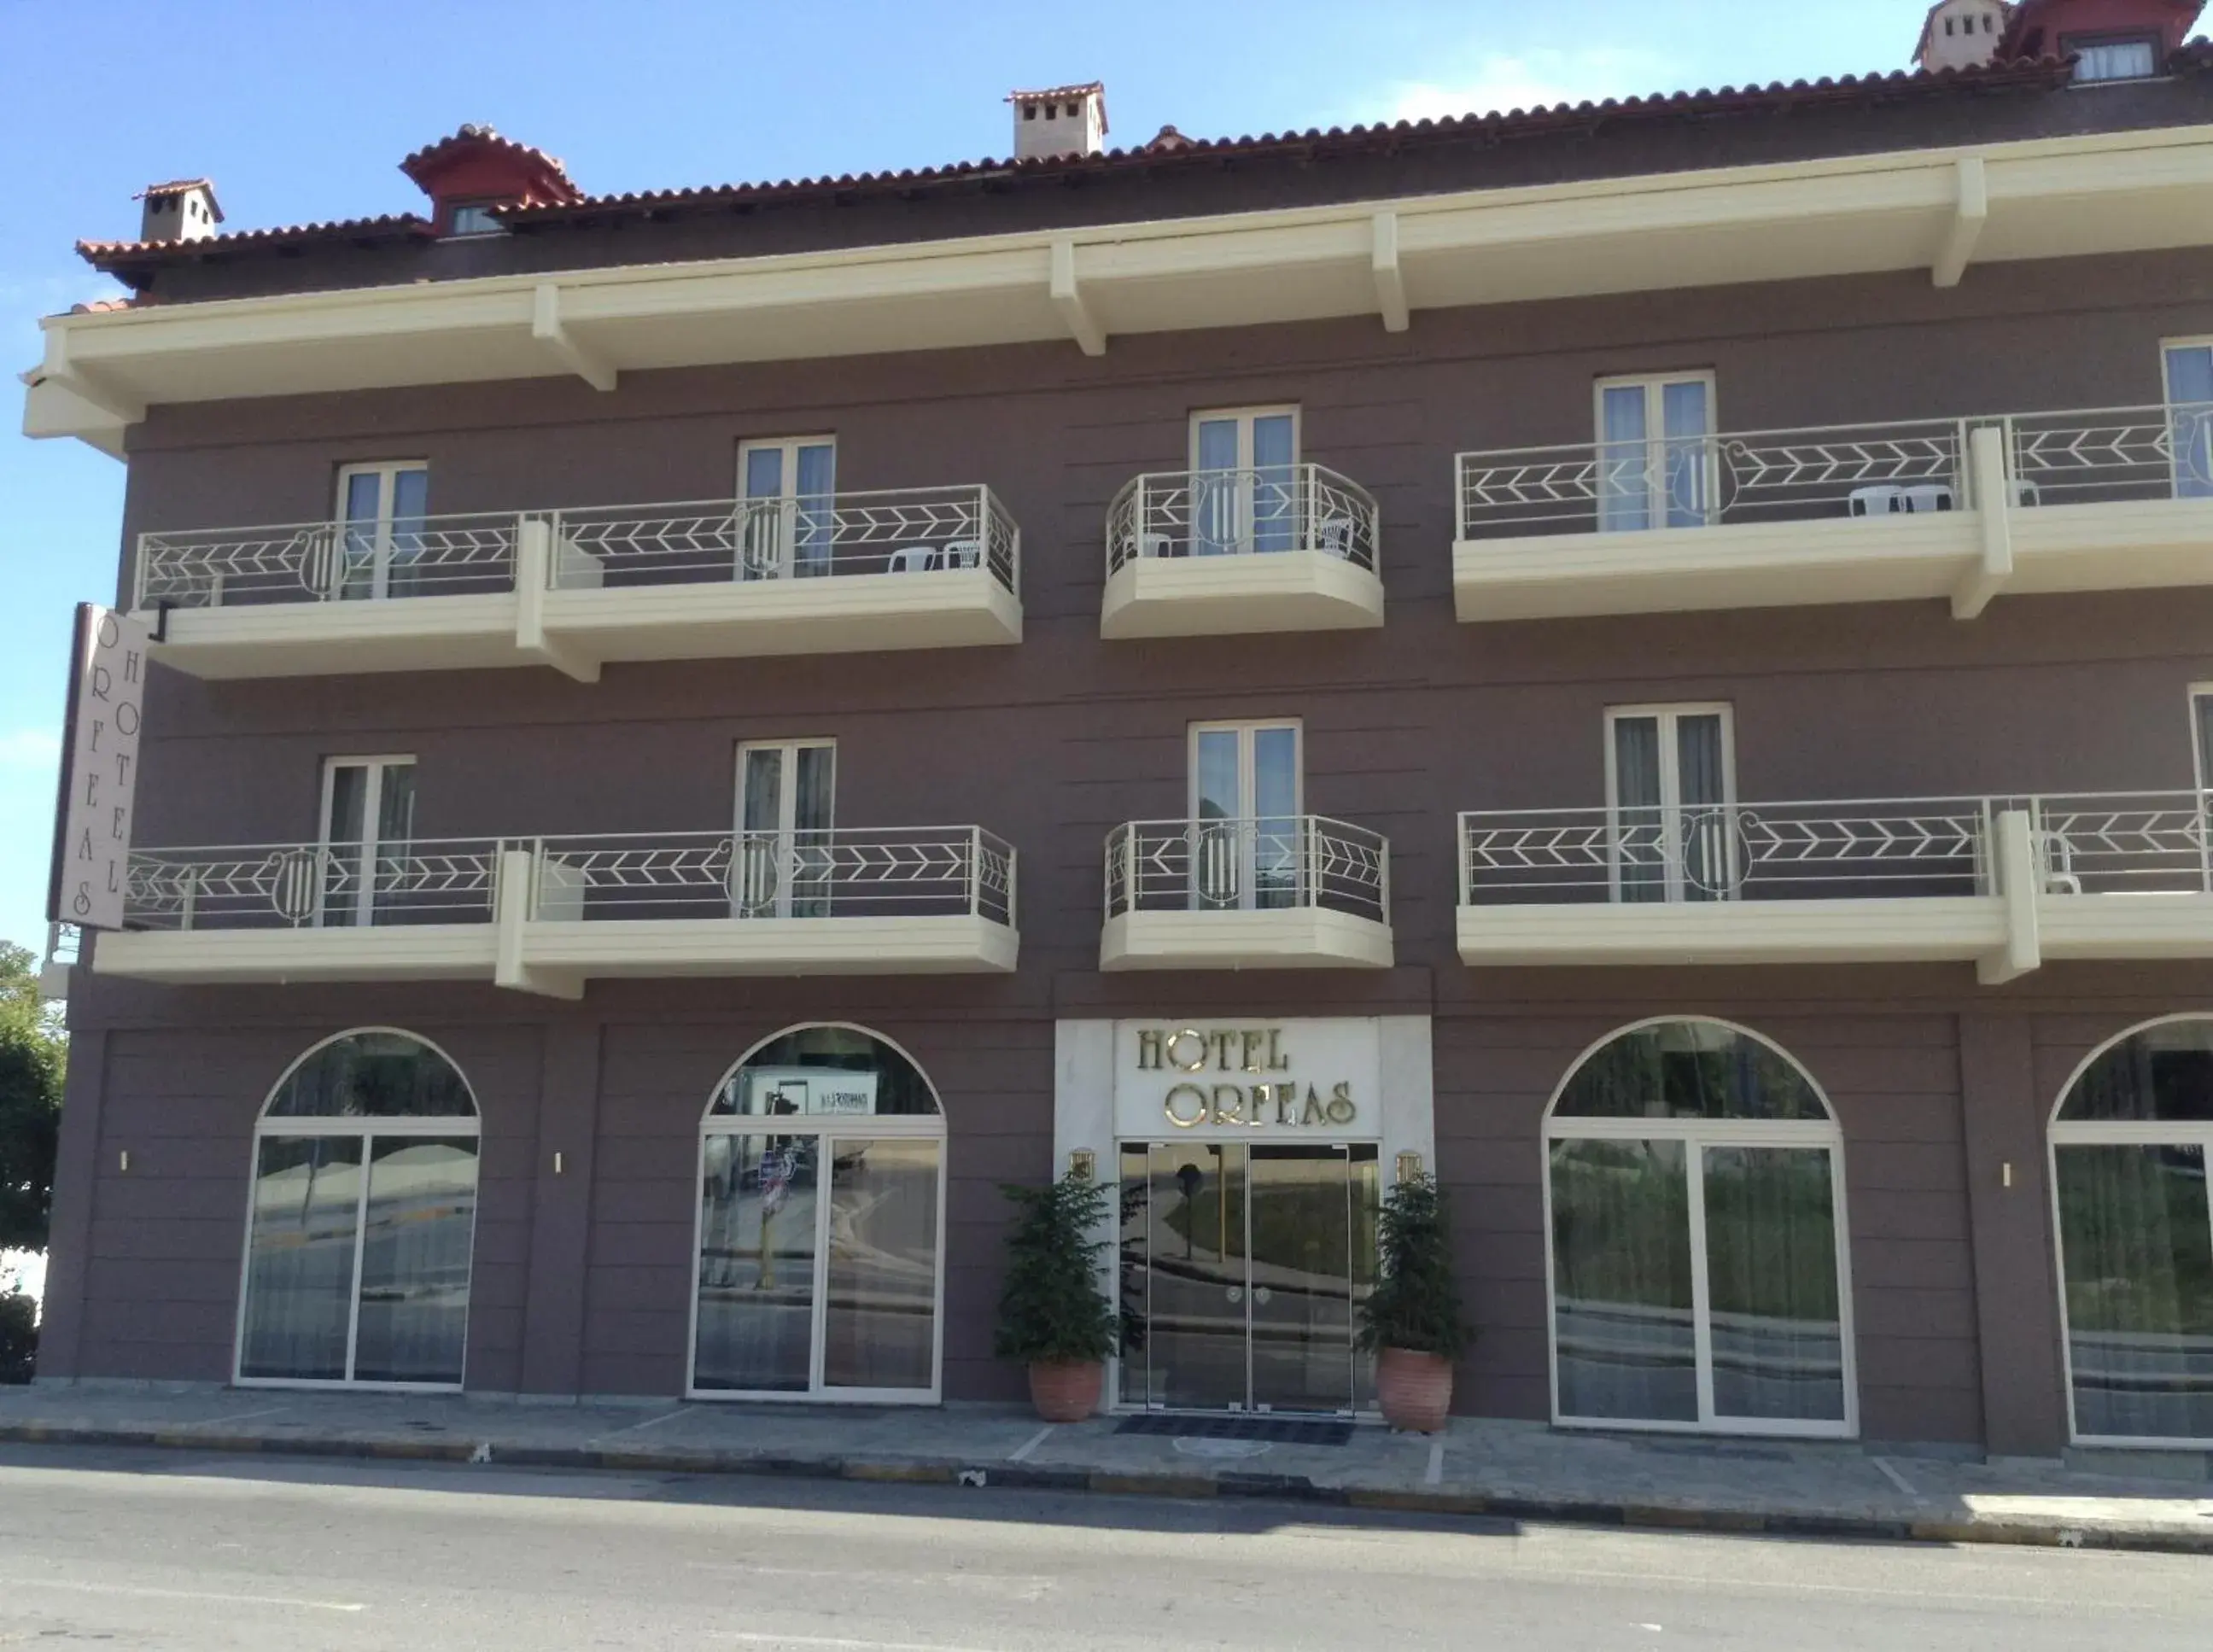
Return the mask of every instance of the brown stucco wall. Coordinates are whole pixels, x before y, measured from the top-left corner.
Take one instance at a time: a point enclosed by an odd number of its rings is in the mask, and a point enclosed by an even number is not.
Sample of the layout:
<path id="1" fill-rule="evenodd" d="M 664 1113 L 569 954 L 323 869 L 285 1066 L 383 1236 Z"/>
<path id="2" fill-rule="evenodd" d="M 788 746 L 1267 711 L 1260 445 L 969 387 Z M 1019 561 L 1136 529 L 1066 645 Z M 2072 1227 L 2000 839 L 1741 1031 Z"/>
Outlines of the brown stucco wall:
<path id="1" fill-rule="evenodd" d="M 1719 698 L 1734 707 L 1739 796 L 1750 801 L 2190 786 L 2187 686 L 2213 679 L 2213 589 L 2003 600 L 1970 625 L 1935 602 L 1463 627 L 1450 610 L 1451 454 L 1466 448 L 1589 439 L 1593 377 L 1644 369 L 1714 368 L 1723 430 L 2158 400 L 2161 338 L 2213 332 L 2213 258 L 2180 254 L 1977 270 L 1959 292 L 1887 277 L 1430 314 L 1397 338 L 1365 322 L 1120 340 L 1098 362 L 1062 346 L 627 376 L 612 396 L 562 381 L 157 410 L 133 437 L 128 531 L 325 516 L 335 466 L 351 459 L 427 457 L 436 512 L 728 496 L 740 437 L 834 430 L 844 489 L 988 480 L 1023 525 L 1027 643 L 1009 649 L 613 667 L 591 687 L 539 670 L 208 685 L 161 673 L 152 697 L 138 832 L 145 845 L 311 838 L 323 756 L 407 751 L 419 758 L 421 836 L 716 829 L 729 820 L 734 747 L 743 739 L 834 735 L 844 825 L 981 823 L 1021 852 L 1022 967 L 1010 978 L 604 984 L 570 1007 L 466 986 L 164 991 L 81 977 L 71 1021 L 98 1070 L 72 1078 L 48 1352 L 52 1373 L 223 1378 L 229 1362 L 251 1122 L 271 1082 L 316 1039 L 360 1023 L 410 1026 L 454 1050 L 483 1099 L 488 1142 L 468 1380 L 483 1389 L 666 1394 L 681 1384 L 698 1119 L 716 1076 L 759 1039 L 802 1019 L 862 1021 L 910 1048 L 945 1095 L 951 1133 L 946 1384 L 956 1399 L 1015 1392 L 988 1352 L 1003 1180 L 1049 1173 L 1056 1015 L 1434 1014 L 1440 1170 L 1458 1197 L 1463 1265 L 1482 1328 L 1460 1399 L 1472 1411 L 1547 1414 L 1539 1123 L 1574 1056 L 1613 1027 L 1655 1014 L 1724 1015 L 1790 1048 L 1833 1100 L 1844 1129 L 1864 1433 L 2049 1451 L 2061 1438 L 2041 1124 L 2075 1059 L 2137 1018 L 2213 1004 L 2208 967 L 2054 966 L 2000 991 L 1960 968 L 1468 972 L 1453 952 L 1454 811 L 1603 802 L 1602 711 L 1609 704 Z M 1305 719 L 1308 807 L 1391 836 L 1399 968 L 1369 976 L 1103 978 L 1096 972 L 1102 839 L 1120 821 L 1181 814 L 1192 721 L 1286 714 Z M 1306 456 L 1347 472 L 1382 501 L 1388 625 L 1371 633 L 1104 644 L 1097 637 L 1106 501 L 1137 470 L 1182 466 L 1192 407 L 1299 401 Z M 2004 1161 L 2021 1173 L 2002 1197 L 1987 1180 Z"/>

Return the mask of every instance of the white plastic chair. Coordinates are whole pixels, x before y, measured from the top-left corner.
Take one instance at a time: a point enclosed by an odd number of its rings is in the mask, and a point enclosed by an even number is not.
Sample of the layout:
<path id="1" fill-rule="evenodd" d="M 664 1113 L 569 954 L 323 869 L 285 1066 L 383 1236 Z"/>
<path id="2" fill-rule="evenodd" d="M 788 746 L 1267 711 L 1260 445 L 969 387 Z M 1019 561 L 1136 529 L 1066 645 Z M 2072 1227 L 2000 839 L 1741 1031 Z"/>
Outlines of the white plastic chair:
<path id="1" fill-rule="evenodd" d="M 939 565 L 939 552 L 936 547 L 925 546 L 901 547 L 892 552 L 888 559 L 888 570 L 894 572 L 927 571 Z"/>
<path id="2" fill-rule="evenodd" d="M 1853 516 L 1874 516 L 1897 513 L 1908 509 L 1904 489 L 1893 485 L 1875 485 L 1853 489 L 1848 496 L 1848 514 Z"/>
<path id="3" fill-rule="evenodd" d="M 1349 562 L 1353 557 L 1354 523 L 1349 516 L 1339 514 L 1326 517 L 1319 522 L 1316 532 L 1316 548 Z"/>
<path id="4" fill-rule="evenodd" d="M 1915 485 L 1905 490 L 1906 503 L 1903 509 L 1916 514 L 1950 511 L 1954 508 L 1955 499 L 1951 485 L 1940 484 Z"/>
<path id="5" fill-rule="evenodd" d="M 948 542 L 943 548 L 941 565 L 948 569 L 976 569 L 983 564 L 983 546 L 981 541 L 971 539 Z"/>

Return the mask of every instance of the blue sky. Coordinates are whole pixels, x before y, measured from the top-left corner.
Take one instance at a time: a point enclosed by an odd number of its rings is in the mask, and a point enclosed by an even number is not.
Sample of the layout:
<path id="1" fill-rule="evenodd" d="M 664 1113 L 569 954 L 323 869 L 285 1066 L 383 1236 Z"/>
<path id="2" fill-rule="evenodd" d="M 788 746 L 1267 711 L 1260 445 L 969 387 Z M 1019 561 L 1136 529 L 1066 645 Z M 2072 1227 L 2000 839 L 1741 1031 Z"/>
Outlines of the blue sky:
<path id="1" fill-rule="evenodd" d="M 564 157 L 581 186 L 594 192 L 916 166 L 1005 153 L 1007 89 L 1100 77 L 1107 84 L 1112 145 L 1143 143 L 1164 122 L 1203 137 L 1904 67 L 1914 43 L 1924 0 L 1867 0 L 1819 7 L 1765 0 L 1271 0 L 1267 5 L 1141 0 L 1070 8 L 995 0 L 816 0 L 800 7 L 740 0 L 629 0 L 620 6 L 564 0 L 394 0 L 343 8 L 322 0 L 101 1 L 92 27 L 79 0 L 0 0 L 0 63 L 12 66 L 0 121 L 10 203 L 0 215 L 0 363 L 12 375 L 40 358 L 37 317 L 115 290 L 74 257 L 74 240 L 135 235 L 134 192 L 150 180 L 204 174 L 215 179 L 232 229 L 408 210 L 422 199 L 395 167 L 407 152 L 473 119 Z M 124 466 L 77 443 L 21 438 L 19 389 L 7 378 L 0 436 L 0 937 L 40 945 L 70 605 L 113 594 Z"/>

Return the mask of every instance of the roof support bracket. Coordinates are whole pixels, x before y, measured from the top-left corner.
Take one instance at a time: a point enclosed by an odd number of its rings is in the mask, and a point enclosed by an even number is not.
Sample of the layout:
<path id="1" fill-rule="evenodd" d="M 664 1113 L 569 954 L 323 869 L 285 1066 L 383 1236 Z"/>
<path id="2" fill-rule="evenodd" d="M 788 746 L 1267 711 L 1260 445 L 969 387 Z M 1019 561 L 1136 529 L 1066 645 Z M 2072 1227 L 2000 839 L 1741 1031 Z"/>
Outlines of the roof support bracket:
<path id="1" fill-rule="evenodd" d="M 1396 212 L 1382 211 L 1373 217 L 1372 271 L 1378 308 L 1386 331 L 1396 333 L 1409 330 L 1410 314 L 1399 256 L 1399 220 Z"/>
<path id="2" fill-rule="evenodd" d="M 618 372 L 614 366 L 567 331 L 558 314 L 558 288 L 552 283 L 542 283 L 533 290 L 532 334 L 563 366 L 601 392 L 612 392 L 617 387 Z"/>
<path id="3" fill-rule="evenodd" d="M 1055 240 L 1051 246 L 1050 293 L 1053 305 L 1085 355 L 1094 357 L 1104 356 L 1107 337 L 1083 297 L 1076 276 L 1074 242 L 1067 238 Z"/>
<path id="4" fill-rule="evenodd" d="M 1932 281 L 1937 289 L 1952 289 L 1960 284 L 1988 220 L 1989 208 L 1986 168 L 1979 155 L 1960 156 L 1956 164 L 1956 190 L 1954 212 L 1942 244 L 1932 265 Z"/>

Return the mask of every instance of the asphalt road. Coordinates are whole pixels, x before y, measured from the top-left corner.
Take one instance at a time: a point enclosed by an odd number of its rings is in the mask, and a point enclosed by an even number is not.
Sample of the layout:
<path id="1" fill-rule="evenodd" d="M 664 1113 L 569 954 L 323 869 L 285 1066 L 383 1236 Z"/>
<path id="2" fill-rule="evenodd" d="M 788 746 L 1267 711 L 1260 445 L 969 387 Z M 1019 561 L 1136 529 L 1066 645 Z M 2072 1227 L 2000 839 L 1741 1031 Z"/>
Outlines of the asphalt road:
<path id="1" fill-rule="evenodd" d="M 2213 1561 L 2163 1556 L 1775 1541 L 1327 1514 L 1287 1506 L 896 1487 L 235 1459 L 171 1453 L 0 1447 L 0 1646 L 314 1649 L 751 1648 L 820 1652 L 1026 1652 L 1029 1649 L 1320 1648 L 1768 1649 L 2192 1649 L 2213 1646 Z"/>

